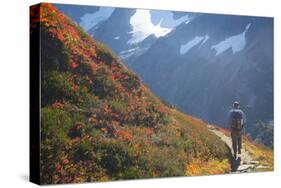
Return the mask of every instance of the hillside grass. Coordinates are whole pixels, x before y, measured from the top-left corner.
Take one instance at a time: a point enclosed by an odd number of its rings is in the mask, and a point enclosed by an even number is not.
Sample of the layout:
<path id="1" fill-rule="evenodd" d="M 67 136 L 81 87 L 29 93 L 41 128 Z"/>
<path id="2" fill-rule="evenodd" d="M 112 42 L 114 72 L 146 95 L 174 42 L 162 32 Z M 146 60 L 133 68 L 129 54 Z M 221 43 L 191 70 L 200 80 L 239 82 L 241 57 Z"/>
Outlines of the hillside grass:
<path id="1" fill-rule="evenodd" d="M 242 147 L 249 152 L 254 161 L 258 161 L 259 163 L 258 165 L 264 167 L 262 168 L 257 169 L 257 171 L 273 171 L 274 169 L 274 154 L 273 149 L 265 146 L 261 144 L 257 144 L 252 141 L 251 139 L 244 135 L 242 137 Z M 231 136 L 230 133 L 230 131 L 224 128 L 218 127 L 215 128 L 222 132 L 229 137 Z"/>
<path id="2" fill-rule="evenodd" d="M 218 174 L 230 171 L 230 167 L 226 163 L 228 156 L 228 149 L 220 139 L 210 132 L 203 121 L 184 114 L 163 104 L 140 80 L 137 75 L 131 71 L 104 45 L 99 44 L 86 34 L 75 24 L 50 4 L 43 3 L 34 8 L 34 17 L 31 21 L 32 32 L 40 32 L 42 48 L 42 95 L 41 118 L 41 172 L 40 176 L 42 184 L 51 184 L 129 179 L 194 175 Z M 36 13 L 37 8 L 41 11 L 40 19 Z"/>
<path id="3" fill-rule="evenodd" d="M 264 167 L 262 168 L 260 168 L 256 171 L 273 171 L 274 169 L 274 154 L 273 149 L 267 147 L 260 144 L 254 144 L 246 137 L 243 138 L 244 146 L 253 158 L 254 160 L 259 161 L 259 165 L 262 166 Z"/>
<path id="4" fill-rule="evenodd" d="M 189 176 L 207 175 L 222 174 L 229 173 L 231 170 L 231 166 L 228 159 L 229 155 L 228 151 L 226 147 L 222 141 L 215 135 L 210 133 L 207 127 L 206 123 L 201 120 L 184 114 L 176 110 L 172 110 L 173 112 L 173 116 L 177 122 L 176 124 L 184 130 L 185 130 L 186 138 L 190 138 L 190 143 L 194 142 L 192 146 L 194 150 L 193 154 L 189 156 L 189 160 L 186 166 L 186 175 Z"/>

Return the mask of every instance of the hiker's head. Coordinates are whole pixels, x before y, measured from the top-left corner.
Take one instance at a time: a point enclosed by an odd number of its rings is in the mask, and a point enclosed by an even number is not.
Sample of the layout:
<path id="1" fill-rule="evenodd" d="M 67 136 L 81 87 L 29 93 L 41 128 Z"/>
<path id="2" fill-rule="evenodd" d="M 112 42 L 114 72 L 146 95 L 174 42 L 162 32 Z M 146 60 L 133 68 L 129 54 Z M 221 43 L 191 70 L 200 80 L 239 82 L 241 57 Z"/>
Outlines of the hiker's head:
<path id="1" fill-rule="evenodd" d="M 236 109 L 240 108 L 240 105 L 238 101 L 235 101 L 233 104 L 233 108 L 237 108 Z"/>

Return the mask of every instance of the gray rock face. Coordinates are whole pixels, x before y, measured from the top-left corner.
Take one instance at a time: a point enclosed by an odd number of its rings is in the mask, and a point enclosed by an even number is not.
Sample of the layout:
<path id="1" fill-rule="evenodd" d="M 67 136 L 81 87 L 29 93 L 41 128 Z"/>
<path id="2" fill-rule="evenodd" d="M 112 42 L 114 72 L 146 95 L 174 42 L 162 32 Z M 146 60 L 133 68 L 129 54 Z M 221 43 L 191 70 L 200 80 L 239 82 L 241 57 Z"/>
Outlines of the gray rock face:
<path id="1" fill-rule="evenodd" d="M 130 38 L 130 33 L 129 33 L 131 30 L 129 21 L 130 21 L 131 16 L 135 13 L 135 9 L 116 9 L 108 20 L 105 21 L 100 23 L 95 27 L 90 30 L 89 31 L 90 34 L 96 39 L 108 45 L 112 48 L 114 52 L 118 54 L 122 51 L 126 49 L 130 48 L 129 44 L 127 43 Z"/>

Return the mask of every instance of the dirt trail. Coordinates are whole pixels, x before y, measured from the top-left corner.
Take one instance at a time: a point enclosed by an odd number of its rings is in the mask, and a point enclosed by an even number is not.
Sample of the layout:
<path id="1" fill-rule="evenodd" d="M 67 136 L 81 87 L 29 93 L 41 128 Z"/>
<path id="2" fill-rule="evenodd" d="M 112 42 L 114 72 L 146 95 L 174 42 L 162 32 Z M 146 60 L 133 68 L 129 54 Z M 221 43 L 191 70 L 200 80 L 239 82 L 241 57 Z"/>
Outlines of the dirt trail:
<path id="1" fill-rule="evenodd" d="M 246 172 L 252 172 L 256 171 L 257 166 L 258 168 L 259 163 L 258 161 L 254 161 L 253 159 L 245 147 L 245 145 L 243 144 L 241 152 L 241 153 L 236 160 L 232 157 L 231 162 L 232 162 L 232 171 L 233 173 Z M 227 136 L 217 128 L 211 125 L 208 125 L 209 130 L 216 134 L 217 136 L 221 138 L 222 141 L 224 141 L 232 153 L 232 155 L 233 157 L 232 143 L 231 138 L 228 136 Z"/>

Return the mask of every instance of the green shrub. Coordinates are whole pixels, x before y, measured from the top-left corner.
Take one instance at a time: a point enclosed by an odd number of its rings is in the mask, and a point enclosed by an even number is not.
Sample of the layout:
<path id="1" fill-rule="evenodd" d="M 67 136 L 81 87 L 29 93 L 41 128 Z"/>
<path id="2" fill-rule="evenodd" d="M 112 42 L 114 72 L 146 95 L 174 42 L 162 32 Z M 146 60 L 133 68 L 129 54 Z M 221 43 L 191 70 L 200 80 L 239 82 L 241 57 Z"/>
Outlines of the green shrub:
<path id="1" fill-rule="evenodd" d="M 146 174 L 151 177 L 151 176 L 158 177 L 180 176 L 183 176 L 185 172 L 185 167 L 187 159 L 186 157 L 186 153 L 182 150 L 172 147 L 166 147 L 162 148 L 156 147 L 148 147 L 146 148 L 147 152 L 144 155 L 140 156 L 144 162 L 143 163 L 145 167 Z"/>
<path id="2" fill-rule="evenodd" d="M 71 24 L 75 26 L 81 38 L 84 38 L 88 36 L 88 35 L 83 29 L 81 26 L 75 23 L 70 21 L 69 24 Z"/>
<path id="3" fill-rule="evenodd" d="M 60 73 L 56 71 L 48 71 L 50 72 L 46 72 L 42 80 L 42 105 L 45 106 L 48 104 L 51 104 L 58 100 L 61 101 L 66 100 L 70 100 L 75 98 L 75 93 L 72 92 L 72 86 L 68 80 L 72 74 L 68 73 Z"/>
<path id="4" fill-rule="evenodd" d="M 120 59 L 119 58 L 110 48 L 106 46 L 106 44 L 98 42 L 97 41 L 97 45 L 96 45 L 98 53 L 99 53 L 99 58 L 103 61 L 109 64 L 110 66 L 112 62 L 112 60 L 118 61 L 116 62 L 121 63 Z"/>
<path id="5" fill-rule="evenodd" d="M 132 166 L 133 159 L 129 151 L 129 146 L 122 142 L 111 142 L 107 143 L 101 144 L 101 148 L 103 152 L 102 157 L 100 162 L 102 167 L 106 169 L 108 174 L 114 177 L 119 174 L 125 171 L 131 166 Z"/>
<path id="6" fill-rule="evenodd" d="M 47 29 L 46 28 L 42 26 L 41 29 L 41 34 L 40 32 L 42 42 L 41 43 L 41 49 L 45 49 L 41 51 L 41 56 L 42 64 L 41 62 L 42 68 L 41 67 L 42 73 L 44 77 L 44 73 L 53 70 L 60 71 L 64 71 L 68 70 L 69 66 L 70 55 L 69 51 L 62 42 L 55 38 L 48 32 L 46 31 Z"/>
<path id="7" fill-rule="evenodd" d="M 110 107 L 113 111 L 114 113 L 121 114 L 125 113 L 127 106 L 127 104 L 126 103 L 122 101 L 117 99 L 112 99 L 114 100 L 111 100 L 108 102 Z"/>
<path id="8" fill-rule="evenodd" d="M 113 81 L 109 76 L 110 75 L 109 70 L 107 67 L 108 66 L 100 66 L 97 70 L 95 77 L 92 79 L 94 79 L 95 87 L 95 94 L 101 99 L 103 99 L 107 97 L 113 97 L 115 93 L 115 85 Z"/>
<path id="9" fill-rule="evenodd" d="M 92 157 L 91 152 L 92 154 L 93 148 L 91 141 L 84 139 L 83 139 L 75 146 L 73 156 L 72 154 L 72 158 L 76 163 L 82 160 L 90 160 Z"/>
<path id="10" fill-rule="evenodd" d="M 46 183 L 52 183 L 52 177 L 56 170 L 56 163 L 59 163 L 61 159 L 65 154 L 66 149 L 70 139 L 67 134 L 70 129 L 72 125 L 72 121 L 69 113 L 62 110 L 49 107 L 44 107 L 41 111 L 41 147 L 40 149 L 41 153 L 40 158 L 42 166 L 41 165 L 42 172 L 41 176 L 42 180 Z"/>
<path id="11" fill-rule="evenodd" d="M 45 139 L 54 140 L 60 144 L 66 144 L 69 138 L 68 139 L 67 132 L 69 131 L 73 124 L 72 125 L 72 120 L 69 113 L 66 112 L 62 110 L 53 108 L 51 107 L 46 107 L 41 109 L 41 130 L 42 140 L 47 140 Z"/>

